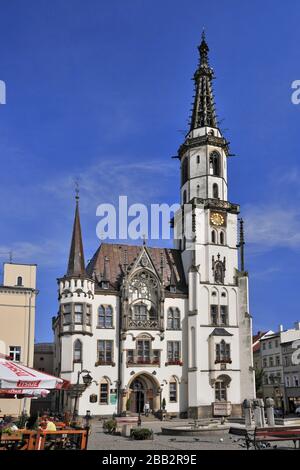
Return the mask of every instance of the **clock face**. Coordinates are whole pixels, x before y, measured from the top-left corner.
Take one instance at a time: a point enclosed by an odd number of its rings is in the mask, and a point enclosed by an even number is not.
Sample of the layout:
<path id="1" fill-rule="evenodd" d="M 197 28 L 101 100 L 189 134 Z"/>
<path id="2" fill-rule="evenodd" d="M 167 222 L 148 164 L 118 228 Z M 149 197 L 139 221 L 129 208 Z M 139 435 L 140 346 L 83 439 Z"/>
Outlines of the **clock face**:
<path id="1" fill-rule="evenodd" d="M 223 215 L 219 213 L 211 213 L 210 218 L 210 220 L 213 225 L 220 226 L 224 225 L 225 219 Z"/>

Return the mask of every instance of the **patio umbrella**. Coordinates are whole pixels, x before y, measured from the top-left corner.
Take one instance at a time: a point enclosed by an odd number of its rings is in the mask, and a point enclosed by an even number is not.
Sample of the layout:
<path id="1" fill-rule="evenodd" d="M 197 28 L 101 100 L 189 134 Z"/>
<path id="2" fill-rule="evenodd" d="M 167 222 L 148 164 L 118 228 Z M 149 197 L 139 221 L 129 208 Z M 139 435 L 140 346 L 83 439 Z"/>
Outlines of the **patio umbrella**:
<path id="1" fill-rule="evenodd" d="M 33 389 L 58 389 L 65 388 L 66 381 L 45 373 L 20 364 L 5 358 L 0 358 L 0 389 L 12 389 L 16 390 Z"/>

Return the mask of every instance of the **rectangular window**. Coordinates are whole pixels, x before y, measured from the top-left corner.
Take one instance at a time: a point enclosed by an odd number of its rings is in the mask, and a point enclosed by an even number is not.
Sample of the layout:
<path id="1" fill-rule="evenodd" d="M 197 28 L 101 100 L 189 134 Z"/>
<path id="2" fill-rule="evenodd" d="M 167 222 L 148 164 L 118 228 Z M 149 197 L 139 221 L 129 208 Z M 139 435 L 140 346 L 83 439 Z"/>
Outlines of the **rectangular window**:
<path id="1" fill-rule="evenodd" d="M 276 339 L 275 342 L 275 347 L 277 348 L 279 345 L 278 339 Z"/>
<path id="2" fill-rule="evenodd" d="M 268 343 L 269 349 L 272 349 L 272 342 L 270 342 Z"/>
<path id="3" fill-rule="evenodd" d="M 63 317 L 63 324 L 66 325 L 71 323 L 71 304 L 64 304 L 62 305 Z"/>
<path id="4" fill-rule="evenodd" d="M 215 400 L 218 401 L 226 401 L 227 399 L 227 392 L 225 383 L 222 381 L 217 381 L 215 384 Z"/>
<path id="5" fill-rule="evenodd" d="M 75 304 L 74 309 L 74 313 L 75 323 L 78 324 L 82 324 L 83 316 L 83 304 Z"/>
<path id="6" fill-rule="evenodd" d="M 127 361 L 130 365 L 131 364 L 134 362 L 134 357 L 133 350 L 128 350 L 127 353 Z"/>
<path id="7" fill-rule="evenodd" d="M 299 380 L 298 376 L 294 376 L 294 386 L 297 387 L 299 386 Z"/>
<path id="8" fill-rule="evenodd" d="M 273 362 L 273 358 L 272 355 L 269 359 L 269 367 L 273 367 L 274 363 Z"/>
<path id="9" fill-rule="evenodd" d="M 224 305 L 221 305 L 220 308 L 220 321 L 221 325 L 227 325 L 228 323 L 228 307 Z"/>
<path id="10" fill-rule="evenodd" d="M 150 363 L 150 341 L 148 340 L 138 340 L 137 343 L 137 355 L 138 363 Z"/>
<path id="11" fill-rule="evenodd" d="M 91 320 L 92 306 L 88 304 L 86 306 L 86 324 L 89 326 L 91 326 Z"/>
<path id="12" fill-rule="evenodd" d="M 217 325 L 218 323 L 218 305 L 211 305 L 211 321 L 212 325 Z"/>
<path id="13" fill-rule="evenodd" d="M 108 398 L 109 394 L 108 385 L 107 383 L 101 383 L 100 386 L 100 404 L 108 404 Z"/>
<path id="14" fill-rule="evenodd" d="M 171 382 L 169 385 L 169 401 L 175 403 L 173 402 L 177 402 L 177 386 L 176 382 Z"/>
<path id="15" fill-rule="evenodd" d="M 10 346 L 9 349 L 9 356 L 11 360 L 19 362 L 21 359 L 21 347 L 19 346 Z"/>
<path id="16" fill-rule="evenodd" d="M 290 380 L 289 376 L 286 376 L 286 386 L 289 387 L 290 385 Z"/>
<path id="17" fill-rule="evenodd" d="M 263 348 L 264 351 L 266 348 L 266 344 L 264 341 L 262 344 Z"/>
<path id="18" fill-rule="evenodd" d="M 98 340 L 97 344 L 98 348 L 98 361 L 103 364 L 110 364 L 112 363 L 113 345 L 113 341 L 111 340 Z"/>
<path id="19" fill-rule="evenodd" d="M 178 362 L 180 359 L 180 342 L 178 341 L 168 341 L 167 344 L 167 356 L 168 362 Z"/>
<path id="20" fill-rule="evenodd" d="M 267 360 L 265 357 L 263 360 L 263 367 L 267 367 Z"/>
<path id="21" fill-rule="evenodd" d="M 276 365 L 279 366 L 280 364 L 280 356 L 276 356 Z"/>

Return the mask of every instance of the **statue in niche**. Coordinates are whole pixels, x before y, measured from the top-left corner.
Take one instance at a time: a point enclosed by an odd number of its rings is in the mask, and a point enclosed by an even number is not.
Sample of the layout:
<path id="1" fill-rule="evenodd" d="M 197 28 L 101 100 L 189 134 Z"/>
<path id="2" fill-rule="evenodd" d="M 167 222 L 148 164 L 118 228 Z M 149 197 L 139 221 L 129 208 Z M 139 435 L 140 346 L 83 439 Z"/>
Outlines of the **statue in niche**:
<path id="1" fill-rule="evenodd" d="M 217 255 L 217 259 L 216 261 L 213 255 L 212 258 L 212 267 L 214 275 L 214 279 L 215 283 L 222 284 L 224 283 L 225 272 L 226 268 L 226 264 L 225 256 L 222 262 L 220 259 L 220 254 Z"/>

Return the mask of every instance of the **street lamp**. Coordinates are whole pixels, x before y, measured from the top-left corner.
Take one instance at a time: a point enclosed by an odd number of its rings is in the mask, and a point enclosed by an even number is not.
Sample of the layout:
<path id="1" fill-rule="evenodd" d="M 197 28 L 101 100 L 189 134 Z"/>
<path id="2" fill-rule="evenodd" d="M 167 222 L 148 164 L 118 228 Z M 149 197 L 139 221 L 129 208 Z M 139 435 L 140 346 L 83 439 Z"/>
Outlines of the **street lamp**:
<path id="1" fill-rule="evenodd" d="M 90 375 L 90 371 L 83 369 L 85 370 L 78 371 L 76 387 L 76 392 L 74 404 L 73 415 L 73 420 L 74 422 L 77 414 L 77 404 L 79 396 L 83 393 L 81 392 L 80 394 L 80 377 L 82 374 L 86 374 L 82 377 L 84 385 L 86 388 L 91 385 L 91 384 L 93 380 L 92 376 Z"/>

